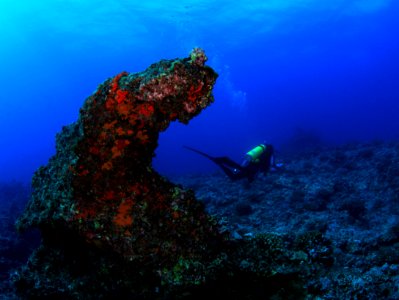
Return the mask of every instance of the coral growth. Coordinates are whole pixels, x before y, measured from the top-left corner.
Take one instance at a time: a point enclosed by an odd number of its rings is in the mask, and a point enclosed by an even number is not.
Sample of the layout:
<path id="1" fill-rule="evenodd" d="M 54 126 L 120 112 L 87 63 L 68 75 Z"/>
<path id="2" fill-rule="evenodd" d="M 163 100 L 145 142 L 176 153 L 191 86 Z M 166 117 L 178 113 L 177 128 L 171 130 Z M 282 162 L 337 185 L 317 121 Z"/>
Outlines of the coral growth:
<path id="1" fill-rule="evenodd" d="M 352 145 L 320 151 L 313 147 L 303 147 L 301 154 L 286 154 L 284 167 L 254 181 L 249 189 L 227 180 L 224 175 L 190 176 L 176 179 L 181 185 L 173 184 L 153 170 L 151 163 L 159 133 L 167 128 L 170 122 L 176 120 L 186 123 L 213 101 L 211 91 L 217 75 L 204 64 L 206 57 L 202 50 L 196 48 L 189 58 L 162 61 L 137 74 L 122 73 L 104 82 L 85 102 L 77 122 L 64 128 L 57 136 L 57 151 L 46 166 L 40 168 L 34 175 L 32 199 L 18 222 L 19 229 L 38 227 L 42 234 L 42 245 L 34 252 L 26 265 L 11 275 L 22 299 L 200 299 L 215 297 L 234 299 L 398 299 L 399 262 L 397 254 L 399 247 L 398 170 L 399 144 Z M 193 190 L 184 190 L 183 185 L 195 188 L 197 200 Z M 4 290 L 10 293 L 10 284 Z M 217 221 L 209 214 L 217 215 Z"/>
<path id="2" fill-rule="evenodd" d="M 31 227 L 41 228 L 45 245 L 54 244 L 61 232 L 65 232 L 66 237 L 82 240 L 84 245 L 112 253 L 126 262 L 149 265 L 154 270 L 168 269 L 180 260 L 197 259 L 208 255 L 209 243 L 222 239 L 215 220 L 205 213 L 202 203 L 196 201 L 192 192 L 181 189 L 159 175 L 151 166 L 159 133 L 167 128 L 171 122 L 177 120 L 186 123 L 214 100 L 211 91 L 218 75 L 210 68 L 204 65 L 206 57 L 202 50 L 194 49 L 191 58 L 159 61 L 143 72 L 132 74 L 123 72 L 101 84 L 95 93 L 86 100 L 81 110 L 78 121 L 64 128 L 57 136 L 57 151 L 46 166 L 42 167 L 35 173 L 32 183 L 34 191 L 30 203 L 18 223 L 19 230 Z"/>

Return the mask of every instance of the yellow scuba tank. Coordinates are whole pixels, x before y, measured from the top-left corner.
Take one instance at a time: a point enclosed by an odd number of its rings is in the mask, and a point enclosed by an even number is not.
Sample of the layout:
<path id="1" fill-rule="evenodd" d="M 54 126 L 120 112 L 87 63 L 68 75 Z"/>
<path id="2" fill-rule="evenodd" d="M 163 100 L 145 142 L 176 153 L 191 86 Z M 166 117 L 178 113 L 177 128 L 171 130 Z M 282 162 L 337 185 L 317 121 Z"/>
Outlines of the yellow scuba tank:
<path id="1" fill-rule="evenodd" d="M 259 160 L 259 158 L 264 151 L 265 151 L 266 147 L 264 144 L 260 144 L 251 150 L 246 153 L 246 156 L 253 162 L 258 162 Z"/>

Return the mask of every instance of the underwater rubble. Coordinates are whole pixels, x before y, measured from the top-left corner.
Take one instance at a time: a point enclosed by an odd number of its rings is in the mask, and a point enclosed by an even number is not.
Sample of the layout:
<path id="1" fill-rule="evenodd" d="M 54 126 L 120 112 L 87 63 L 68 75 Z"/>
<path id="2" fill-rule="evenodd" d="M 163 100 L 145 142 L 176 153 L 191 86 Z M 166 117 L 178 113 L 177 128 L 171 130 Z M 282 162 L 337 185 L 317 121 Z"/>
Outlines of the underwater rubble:
<path id="1" fill-rule="evenodd" d="M 178 182 L 187 188 L 193 188 L 198 199 L 204 202 L 209 213 L 217 215 L 232 238 L 245 241 L 264 234 L 275 235 L 285 242 L 285 249 L 280 249 L 301 260 L 302 267 L 301 274 L 307 299 L 399 299 L 399 142 L 388 142 L 377 141 L 368 143 L 352 143 L 345 145 L 308 150 L 294 155 L 290 152 L 277 157 L 284 165 L 282 169 L 260 176 L 249 186 L 244 180 L 240 183 L 230 181 L 222 172 L 209 175 L 194 175 L 174 178 L 174 182 Z M 258 267 L 250 264 L 250 268 Z"/>
<path id="2" fill-rule="evenodd" d="M 0 185 L 0 299 L 17 299 L 14 288 L 10 279 L 19 267 L 26 262 L 29 256 L 39 245 L 40 237 L 37 231 L 28 232 L 22 235 L 18 235 L 16 231 L 15 224 L 17 217 L 20 216 L 28 200 L 31 191 L 29 185 L 19 182 L 14 181 L 10 182 L 1 182 Z"/>
<path id="3" fill-rule="evenodd" d="M 258 178 L 249 185 L 244 182 L 231 182 L 220 173 L 169 178 L 160 175 L 151 167 L 160 132 L 166 130 L 170 122 L 177 120 L 186 123 L 213 102 L 212 90 L 218 74 L 205 65 L 206 55 L 201 49 L 195 48 L 187 59 L 161 60 L 140 73 L 131 74 L 124 72 L 107 80 L 85 101 L 77 121 L 63 128 L 56 138 L 56 153 L 45 166 L 39 168 L 33 176 L 31 197 L 24 210 L 14 210 L 14 215 L 19 215 L 16 226 L 20 233 L 36 227 L 40 232 L 41 241 L 30 256 L 25 263 L 21 254 L 17 259 L 22 265 L 7 264 L 9 277 L 2 289 L 20 299 L 200 299 L 207 297 L 220 297 L 234 299 L 398 299 L 399 271 L 399 210 L 398 206 L 399 143 L 352 144 L 278 156 L 284 164 L 283 168 Z M 14 232 L 3 230 L 9 240 L 20 239 Z"/>
<path id="4" fill-rule="evenodd" d="M 178 288 L 170 299 L 196 299 L 204 295 L 229 296 L 233 298 L 262 299 L 268 298 L 279 299 L 399 299 L 398 289 L 399 283 L 399 210 L 398 206 L 399 196 L 399 142 L 374 142 L 370 143 L 356 143 L 300 153 L 294 156 L 278 155 L 278 161 L 284 163 L 283 169 L 260 176 L 249 186 L 244 182 L 231 182 L 223 173 L 205 174 L 194 174 L 171 178 L 173 182 L 192 189 L 199 200 L 204 203 L 207 211 L 218 219 L 222 231 L 229 232 L 230 250 L 226 250 L 208 267 L 219 280 L 207 285 L 208 293 L 204 292 L 199 284 L 180 293 Z M 0 210 L 2 240 L 9 243 L 2 243 L 2 249 L 13 247 L 9 252 L 0 251 L 3 283 L 0 287 L 1 299 L 22 299 L 21 294 L 15 295 L 10 281 L 19 282 L 28 253 L 37 245 L 37 240 L 23 239 L 12 230 L 12 222 L 21 212 L 28 196 L 27 188 L 17 184 L 0 187 L 2 203 L 9 203 Z M 73 281 L 85 279 L 77 272 L 68 274 L 61 265 L 46 272 L 48 288 L 63 288 L 63 284 L 50 281 L 58 276 L 68 281 L 72 285 Z M 190 281 L 199 271 L 181 263 L 175 270 L 175 279 Z M 49 259 L 59 264 L 66 262 L 53 254 L 48 257 L 40 257 L 28 262 L 37 268 L 50 266 Z M 108 259 L 101 258 L 96 261 L 86 262 L 85 267 L 96 267 L 86 273 L 102 271 L 110 275 L 99 265 Z M 273 270 L 266 277 L 270 279 L 262 281 L 250 274 Z M 77 261 L 69 261 L 70 273 Z M 88 260 L 100 258 L 86 254 Z M 235 272 L 236 279 L 227 277 Z M 191 277 L 183 273 L 191 270 Z M 237 276 L 239 269 L 243 276 Z M 29 249 L 29 240 L 33 244 Z"/>

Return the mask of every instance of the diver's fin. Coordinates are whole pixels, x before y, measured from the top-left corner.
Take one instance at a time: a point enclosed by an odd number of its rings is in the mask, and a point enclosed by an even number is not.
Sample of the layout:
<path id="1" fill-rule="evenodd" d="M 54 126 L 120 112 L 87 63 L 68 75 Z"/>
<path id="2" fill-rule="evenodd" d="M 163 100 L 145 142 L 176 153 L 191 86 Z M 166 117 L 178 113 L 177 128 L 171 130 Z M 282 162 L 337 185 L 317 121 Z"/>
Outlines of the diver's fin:
<path id="1" fill-rule="evenodd" d="M 187 149 L 203 156 L 209 159 L 220 167 L 230 179 L 234 180 L 238 179 L 243 178 L 243 174 L 246 177 L 245 172 L 240 172 L 243 171 L 243 167 L 239 164 L 232 160 L 228 157 L 225 156 L 221 157 L 214 157 L 207 154 L 203 152 L 193 148 L 186 146 L 182 146 Z"/>
<path id="2" fill-rule="evenodd" d="M 186 146 L 182 146 L 185 148 L 192 151 L 197 153 L 215 162 L 215 157 L 213 157 L 203 152 L 193 148 Z"/>

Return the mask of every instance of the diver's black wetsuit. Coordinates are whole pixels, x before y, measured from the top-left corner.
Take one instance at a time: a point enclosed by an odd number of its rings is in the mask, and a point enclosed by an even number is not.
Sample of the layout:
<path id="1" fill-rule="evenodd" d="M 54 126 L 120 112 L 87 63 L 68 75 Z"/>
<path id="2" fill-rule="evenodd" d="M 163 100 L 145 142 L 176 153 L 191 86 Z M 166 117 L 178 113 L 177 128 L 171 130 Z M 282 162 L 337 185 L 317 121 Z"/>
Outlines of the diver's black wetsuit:
<path id="1" fill-rule="evenodd" d="M 228 157 L 225 156 L 221 157 L 213 157 L 205 153 L 190 147 L 184 146 L 186 148 L 197 153 L 206 157 L 218 165 L 231 180 L 237 180 L 247 178 L 250 183 L 255 179 L 256 174 L 259 172 L 267 173 L 273 165 L 275 168 L 274 155 L 274 149 L 272 145 L 268 144 L 265 149 L 255 162 L 249 159 L 245 159 L 243 163 L 239 164 Z"/>

